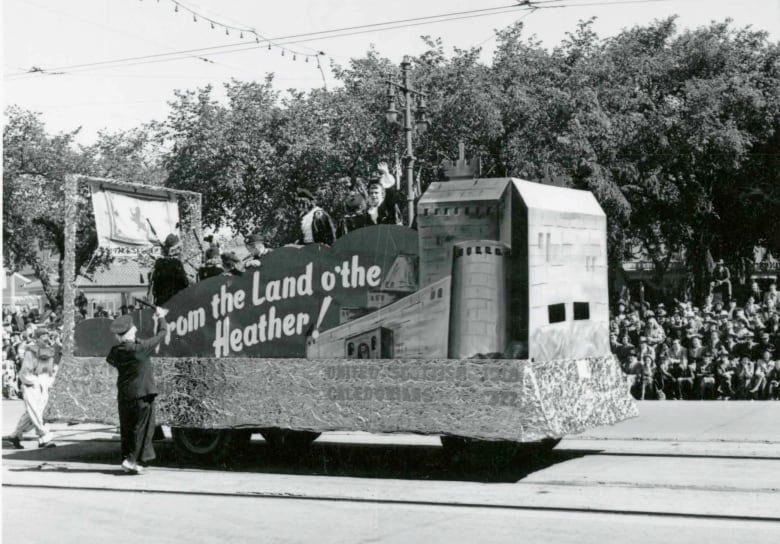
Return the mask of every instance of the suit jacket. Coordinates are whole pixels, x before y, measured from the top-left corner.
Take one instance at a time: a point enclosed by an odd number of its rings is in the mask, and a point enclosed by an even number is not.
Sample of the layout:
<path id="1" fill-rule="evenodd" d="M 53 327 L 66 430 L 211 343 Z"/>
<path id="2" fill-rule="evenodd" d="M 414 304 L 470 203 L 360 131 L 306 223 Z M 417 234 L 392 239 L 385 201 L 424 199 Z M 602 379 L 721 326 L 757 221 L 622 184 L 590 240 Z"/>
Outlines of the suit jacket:
<path id="1" fill-rule="evenodd" d="M 166 320 L 162 317 L 159 321 L 161 330 L 153 337 L 146 340 L 136 340 L 132 342 L 122 342 L 112 347 L 106 359 L 109 364 L 118 370 L 117 385 L 117 393 L 119 401 L 133 400 L 147 396 L 158 394 L 154 378 L 152 365 L 150 357 L 155 348 L 165 338 L 167 327 Z"/>

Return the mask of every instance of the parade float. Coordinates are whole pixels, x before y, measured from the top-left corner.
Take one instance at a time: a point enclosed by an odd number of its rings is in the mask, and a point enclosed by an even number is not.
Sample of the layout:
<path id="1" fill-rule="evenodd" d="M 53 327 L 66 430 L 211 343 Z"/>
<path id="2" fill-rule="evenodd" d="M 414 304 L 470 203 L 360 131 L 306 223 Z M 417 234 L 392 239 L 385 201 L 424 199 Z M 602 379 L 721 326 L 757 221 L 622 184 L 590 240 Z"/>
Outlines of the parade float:
<path id="1" fill-rule="evenodd" d="M 176 445 L 189 456 L 221 459 L 259 432 L 276 448 L 304 447 L 325 431 L 439 434 L 445 447 L 497 443 L 552 448 L 563 436 L 637 415 L 620 368 L 609 349 L 606 228 L 606 216 L 591 193 L 511 178 L 471 178 L 432 183 L 417 203 L 417 230 L 391 224 L 365 227 L 337 239 L 332 246 L 280 247 L 263 258 L 261 267 L 247 269 L 242 275 L 212 277 L 179 292 L 164 305 L 169 311 L 167 334 L 153 361 L 160 393 L 157 404 L 157 423 L 170 426 Z M 87 319 L 73 326 L 73 225 L 66 252 L 66 340 L 64 360 L 51 396 L 50 417 L 62 420 L 116 424 L 115 371 L 104 360 L 114 340 L 108 319 Z M 193 193 L 93 179 L 69 178 L 69 195 L 74 196 L 79 183 L 90 183 L 97 223 L 106 218 L 112 231 L 100 233 L 102 238 L 121 238 L 111 200 L 117 196 L 166 202 L 164 212 L 175 217 L 186 250 L 182 260 L 200 262 L 200 199 Z M 151 308 L 132 314 L 141 338 L 153 336 L 156 326 Z M 122 243 L 149 244 L 147 231 Z"/>

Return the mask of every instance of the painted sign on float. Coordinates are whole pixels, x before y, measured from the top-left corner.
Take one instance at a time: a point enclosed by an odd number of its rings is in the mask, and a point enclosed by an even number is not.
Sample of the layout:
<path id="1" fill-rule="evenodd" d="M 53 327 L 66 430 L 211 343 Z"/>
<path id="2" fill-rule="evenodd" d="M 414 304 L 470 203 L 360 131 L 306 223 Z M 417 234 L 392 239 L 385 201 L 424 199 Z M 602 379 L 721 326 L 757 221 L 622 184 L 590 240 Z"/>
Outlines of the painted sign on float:
<path id="1" fill-rule="evenodd" d="M 264 258 L 260 267 L 247 269 L 241 276 L 220 276 L 207 279 L 175 295 L 164 306 L 169 309 L 167 335 L 158 352 L 158 356 L 193 357 L 304 357 L 314 347 L 321 332 L 334 329 L 346 323 L 361 323 L 368 314 L 380 313 L 392 321 L 392 305 L 406 298 L 405 306 L 418 300 L 412 295 L 417 292 L 417 232 L 398 226 L 376 226 L 351 233 L 337 240 L 331 248 L 319 245 L 277 248 Z M 429 332 L 416 327 L 407 337 L 397 329 L 391 346 L 389 333 L 383 338 L 372 337 L 375 327 L 370 326 L 343 339 L 328 354 L 333 357 L 373 358 L 406 352 L 412 337 L 421 334 L 428 337 L 435 334 L 441 346 L 436 352 L 446 350 L 447 320 L 431 320 Z M 101 356 L 108 352 L 115 339 L 108 329 L 110 319 L 92 319 L 81 322 L 76 328 L 76 356 Z M 152 336 L 156 331 L 151 309 L 136 312 L 133 316 L 141 338 Z M 447 299 L 442 292 L 434 301 Z"/>

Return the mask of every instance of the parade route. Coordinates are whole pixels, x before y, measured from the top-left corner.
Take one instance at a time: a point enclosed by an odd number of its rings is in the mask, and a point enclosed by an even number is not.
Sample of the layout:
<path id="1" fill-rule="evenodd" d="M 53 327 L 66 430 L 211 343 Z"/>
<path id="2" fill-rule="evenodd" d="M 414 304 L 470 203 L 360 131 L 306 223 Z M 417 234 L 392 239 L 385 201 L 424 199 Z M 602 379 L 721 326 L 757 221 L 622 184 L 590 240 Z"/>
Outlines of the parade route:
<path id="1" fill-rule="evenodd" d="M 517 531 L 558 536 L 549 542 L 567 541 L 578 533 L 582 542 L 598 541 L 606 535 L 632 530 L 631 542 L 656 542 L 664 535 L 728 542 L 738 538 L 752 542 L 775 541 L 780 535 L 780 429 L 777 425 L 780 403 L 640 403 L 640 418 L 565 438 L 550 454 L 508 466 L 465 467 L 445 458 L 436 437 L 355 433 L 326 433 L 299 459 L 272 459 L 258 434 L 247 451 L 228 466 L 193 465 L 177 458 L 170 439 L 156 444 L 159 460 L 148 474 L 138 477 L 125 476 L 118 467 L 118 444 L 114 428 L 98 424 L 54 425 L 59 447 L 40 451 L 27 439 L 24 451 L 3 449 L 3 536 L 7 538 L 24 531 L 23 511 L 44 499 L 52 515 L 44 522 L 60 530 L 60 542 L 76 542 L 86 533 L 111 539 L 111 524 L 141 503 L 157 505 L 143 510 L 149 522 L 127 538 L 154 535 L 173 541 L 187 531 L 205 531 L 203 541 L 222 539 L 241 518 L 270 537 L 268 541 L 308 541 L 315 533 L 321 542 L 401 542 L 409 526 L 400 522 L 405 519 L 453 541 L 466 542 L 482 533 L 484 541 L 510 541 Z M 10 430 L 21 403 L 5 401 L 3 419 L 4 435 Z M 91 514 L 85 517 L 75 515 L 85 507 Z"/>

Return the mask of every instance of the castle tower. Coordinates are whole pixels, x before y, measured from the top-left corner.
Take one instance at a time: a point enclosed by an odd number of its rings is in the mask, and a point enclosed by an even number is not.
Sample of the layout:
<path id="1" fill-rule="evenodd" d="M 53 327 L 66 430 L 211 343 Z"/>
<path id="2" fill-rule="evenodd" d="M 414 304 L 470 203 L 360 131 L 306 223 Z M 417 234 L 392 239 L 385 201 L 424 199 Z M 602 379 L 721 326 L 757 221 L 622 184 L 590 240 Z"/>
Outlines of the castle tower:
<path id="1" fill-rule="evenodd" d="M 511 251 L 508 245 L 494 240 L 473 240 L 453 244 L 451 313 L 448 358 L 468 358 L 477 354 L 504 353 L 507 344 L 509 332 L 509 317 L 508 312 L 510 301 L 509 271 Z"/>

